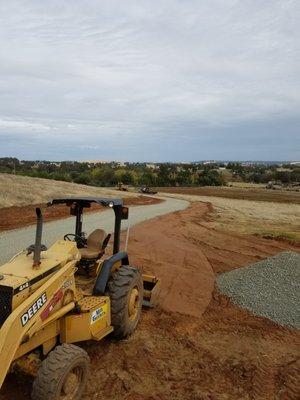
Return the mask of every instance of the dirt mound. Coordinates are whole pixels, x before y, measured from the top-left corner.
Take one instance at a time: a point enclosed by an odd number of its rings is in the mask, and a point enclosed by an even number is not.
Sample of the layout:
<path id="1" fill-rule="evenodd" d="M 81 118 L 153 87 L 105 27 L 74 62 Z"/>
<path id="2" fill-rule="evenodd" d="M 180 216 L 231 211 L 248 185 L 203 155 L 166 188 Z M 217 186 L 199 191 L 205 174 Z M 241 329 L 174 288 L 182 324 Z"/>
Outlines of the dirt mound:
<path id="1" fill-rule="evenodd" d="M 166 310 L 200 317 L 205 310 L 211 299 L 214 284 L 215 276 L 210 264 L 200 248 L 189 237 L 189 227 L 182 222 L 182 214 L 180 212 L 164 216 L 139 225 L 134 228 L 131 237 L 129 250 L 129 254 L 134 256 L 130 259 L 136 265 L 142 266 L 144 272 L 148 273 L 155 274 L 161 279 L 161 288 L 158 301 L 161 307 Z M 204 203 L 197 207 L 200 214 L 206 214 L 208 210 L 208 206 Z"/>

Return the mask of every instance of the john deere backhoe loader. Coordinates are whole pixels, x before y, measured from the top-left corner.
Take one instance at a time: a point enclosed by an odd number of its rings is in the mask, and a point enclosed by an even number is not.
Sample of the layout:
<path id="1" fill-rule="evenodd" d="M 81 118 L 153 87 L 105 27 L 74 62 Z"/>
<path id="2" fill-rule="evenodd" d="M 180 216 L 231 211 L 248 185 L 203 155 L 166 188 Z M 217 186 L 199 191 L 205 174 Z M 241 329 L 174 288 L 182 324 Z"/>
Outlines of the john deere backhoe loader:
<path id="1" fill-rule="evenodd" d="M 36 239 L 34 244 L 5 264 L 0 267 L 0 388 L 6 376 L 13 367 L 18 366 L 30 373 L 32 364 L 39 366 L 33 385 L 32 400 L 55 400 L 62 399 L 75 400 L 80 399 L 87 381 L 89 366 L 89 358 L 86 352 L 74 343 L 90 340 L 98 341 L 110 333 L 119 338 L 123 338 L 131 334 L 137 326 L 141 313 L 142 304 L 149 305 L 151 301 L 151 294 L 158 280 L 154 277 L 142 275 L 137 268 L 130 266 L 127 252 L 120 252 L 120 243 L 121 221 L 128 218 L 128 210 L 120 199 L 79 198 L 53 199 L 48 205 L 65 204 L 70 207 L 71 215 L 77 216 L 75 234 L 66 233 L 63 240 L 58 240 L 48 249 L 42 245 L 42 215 L 40 209 L 36 209 L 37 217 Z M 111 237 L 101 229 L 95 229 L 87 238 L 82 230 L 83 208 L 90 207 L 93 202 L 113 209 L 115 216 L 113 255 L 107 256 L 105 252 Z"/>

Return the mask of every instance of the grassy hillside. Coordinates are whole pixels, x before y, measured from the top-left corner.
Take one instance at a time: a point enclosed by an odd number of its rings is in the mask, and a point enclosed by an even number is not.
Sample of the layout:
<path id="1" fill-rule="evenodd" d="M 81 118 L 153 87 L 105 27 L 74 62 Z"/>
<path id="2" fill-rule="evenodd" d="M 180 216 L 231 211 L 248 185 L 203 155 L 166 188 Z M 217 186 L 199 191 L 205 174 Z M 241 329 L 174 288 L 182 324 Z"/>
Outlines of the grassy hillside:
<path id="1" fill-rule="evenodd" d="M 107 197 L 134 197 L 138 194 L 132 193 L 121 192 L 105 188 L 94 187 L 73 183 L 51 180 L 47 179 L 27 177 L 8 174 L 0 174 L 0 208 L 14 206 L 20 206 L 32 204 L 44 203 L 55 197 L 72 196 L 84 196 Z"/>

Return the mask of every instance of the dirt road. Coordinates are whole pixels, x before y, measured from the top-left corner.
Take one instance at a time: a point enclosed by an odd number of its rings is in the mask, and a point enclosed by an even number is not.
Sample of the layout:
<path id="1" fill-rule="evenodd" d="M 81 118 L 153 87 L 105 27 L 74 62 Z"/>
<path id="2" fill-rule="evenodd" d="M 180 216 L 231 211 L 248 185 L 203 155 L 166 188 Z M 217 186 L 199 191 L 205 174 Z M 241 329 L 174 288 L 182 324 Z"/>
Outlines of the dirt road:
<path id="1" fill-rule="evenodd" d="M 0 265 L 9 260 L 13 255 L 27 247 L 34 242 L 35 234 L 35 226 L 30 226 L 26 228 L 0 233 Z M 130 208 L 130 215 L 129 222 L 131 226 L 152 218 L 166 214 L 175 211 L 185 209 L 189 204 L 187 201 L 175 199 L 168 199 L 158 204 L 146 206 L 138 206 Z M 69 233 L 74 233 L 75 227 L 75 217 L 71 217 L 61 220 L 44 223 L 43 238 L 43 244 L 49 246 L 55 242 L 58 238 L 63 238 L 64 234 Z M 114 215 L 112 210 L 106 210 L 101 212 L 89 213 L 84 216 L 84 222 L 83 229 L 88 234 L 93 230 L 100 227 L 108 232 L 113 232 L 114 226 Z M 122 227 L 126 228 L 128 224 L 127 220 L 123 223 Z"/>
<path id="2" fill-rule="evenodd" d="M 83 344 L 92 359 L 92 370 L 83 400 L 272 400 L 298 400 L 299 388 L 297 378 L 299 374 L 299 332 L 283 328 L 268 320 L 256 317 L 234 305 L 216 292 L 211 293 L 212 286 L 211 273 L 217 274 L 252 263 L 286 249 L 294 249 L 291 245 L 281 242 L 216 230 L 213 225 L 212 205 L 194 202 L 188 209 L 147 221 L 133 228 L 130 245 L 131 258 L 144 272 L 152 272 L 160 276 L 163 282 L 160 298 L 160 307 L 144 312 L 137 330 L 129 339 L 118 342 L 107 339 L 100 342 Z M 31 379 L 19 373 L 15 373 L 8 376 L 0 395 L 1 400 L 30 399 Z M 211 298 L 208 308 L 204 310 Z"/>

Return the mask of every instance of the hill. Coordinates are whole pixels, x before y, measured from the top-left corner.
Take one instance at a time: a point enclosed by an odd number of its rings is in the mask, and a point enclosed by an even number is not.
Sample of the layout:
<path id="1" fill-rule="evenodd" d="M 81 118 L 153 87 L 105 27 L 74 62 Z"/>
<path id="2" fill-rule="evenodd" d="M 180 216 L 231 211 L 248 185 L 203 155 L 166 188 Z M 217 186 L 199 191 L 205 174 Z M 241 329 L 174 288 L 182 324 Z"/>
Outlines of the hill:
<path id="1" fill-rule="evenodd" d="M 138 195 L 134 193 L 119 192 L 111 189 L 88 186 L 74 183 L 38 178 L 27 177 L 23 176 L 9 174 L 0 174 L 0 208 L 15 206 L 22 206 L 32 204 L 38 204 L 45 203 L 54 197 L 73 196 L 84 196 L 107 197 L 123 197 L 121 198 L 137 197 Z"/>

